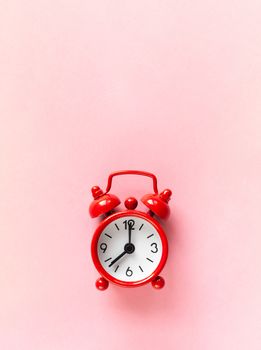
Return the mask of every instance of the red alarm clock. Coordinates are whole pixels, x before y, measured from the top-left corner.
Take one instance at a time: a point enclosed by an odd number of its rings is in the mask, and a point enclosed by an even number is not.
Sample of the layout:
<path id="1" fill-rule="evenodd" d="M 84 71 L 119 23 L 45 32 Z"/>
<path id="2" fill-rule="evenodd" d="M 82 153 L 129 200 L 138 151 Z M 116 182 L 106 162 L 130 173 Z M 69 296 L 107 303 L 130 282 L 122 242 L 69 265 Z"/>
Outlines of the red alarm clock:
<path id="1" fill-rule="evenodd" d="M 161 289 L 165 283 L 163 278 L 159 276 L 166 262 L 168 254 L 168 244 L 166 236 L 160 224 L 155 217 L 162 219 L 166 219 L 170 213 L 168 202 L 170 200 L 171 192 L 168 188 L 159 194 L 157 186 L 157 179 L 155 175 L 143 171 L 128 170 L 115 172 L 109 175 L 107 187 L 105 193 L 97 186 L 92 187 L 92 194 L 94 199 L 89 208 L 91 217 L 105 216 L 96 230 L 93 237 L 91 247 L 92 258 L 95 266 L 101 276 L 96 282 L 96 287 L 100 290 L 106 290 L 110 282 L 117 285 L 127 287 L 134 287 L 143 285 L 151 282 L 152 286 L 157 289 Z M 154 193 L 143 196 L 141 200 L 143 204 L 149 208 L 149 212 L 144 212 L 135 210 L 139 202 L 133 197 L 127 198 L 125 201 L 126 210 L 115 212 L 115 208 L 120 204 L 119 198 L 114 195 L 109 193 L 112 183 L 112 178 L 119 175 L 129 175 L 131 174 L 145 176 L 152 178 Z"/>

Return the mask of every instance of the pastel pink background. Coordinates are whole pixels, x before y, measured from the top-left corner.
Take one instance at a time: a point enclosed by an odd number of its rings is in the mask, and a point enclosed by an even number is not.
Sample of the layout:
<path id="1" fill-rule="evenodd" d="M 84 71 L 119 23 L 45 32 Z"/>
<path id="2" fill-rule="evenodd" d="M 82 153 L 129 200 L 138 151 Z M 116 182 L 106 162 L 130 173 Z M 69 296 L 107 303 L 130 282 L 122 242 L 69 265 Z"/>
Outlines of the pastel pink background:
<path id="1" fill-rule="evenodd" d="M 226 0 L 212 1 L 131 1 L 41 0 L 35 1 L 1 0 L 0 5 L 0 72 L 1 164 L 0 325 L 0 350 L 143 349 L 215 350 L 220 349 L 259 350 L 261 346 L 261 225 L 260 221 L 261 87 L 261 1 Z M 167 225 L 170 248 L 169 260 L 163 274 L 166 280 L 166 289 L 157 292 L 149 286 L 132 290 L 111 286 L 104 294 L 95 290 L 94 282 L 98 275 L 91 262 L 90 243 L 97 221 L 89 218 L 90 187 L 95 184 L 105 187 L 108 174 L 112 171 L 127 168 L 151 171 L 158 175 L 160 189 L 173 188 L 172 216 Z M 141 196 L 151 190 L 150 180 L 129 177 L 116 179 L 112 190 L 123 199 L 129 195 Z"/>

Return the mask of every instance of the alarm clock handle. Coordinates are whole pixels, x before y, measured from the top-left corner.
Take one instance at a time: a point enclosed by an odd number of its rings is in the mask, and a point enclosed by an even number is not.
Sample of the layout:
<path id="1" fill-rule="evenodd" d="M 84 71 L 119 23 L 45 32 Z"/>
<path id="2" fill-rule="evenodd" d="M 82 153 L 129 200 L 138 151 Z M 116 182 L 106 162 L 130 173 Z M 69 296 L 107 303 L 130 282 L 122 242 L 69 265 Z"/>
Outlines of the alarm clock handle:
<path id="1" fill-rule="evenodd" d="M 110 190 L 112 185 L 112 181 L 113 177 L 121 175 L 137 175 L 144 176 L 152 178 L 153 182 L 153 187 L 155 195 L 156 194 L 158 194 L 157 179 L 155 175 L 151 173 L 143 171 L 135 170 L 124 170 L 120 171 L 114 172 L 109 175 L 108 180 L 106 191 L 105 193 L 108 193 Z"/>

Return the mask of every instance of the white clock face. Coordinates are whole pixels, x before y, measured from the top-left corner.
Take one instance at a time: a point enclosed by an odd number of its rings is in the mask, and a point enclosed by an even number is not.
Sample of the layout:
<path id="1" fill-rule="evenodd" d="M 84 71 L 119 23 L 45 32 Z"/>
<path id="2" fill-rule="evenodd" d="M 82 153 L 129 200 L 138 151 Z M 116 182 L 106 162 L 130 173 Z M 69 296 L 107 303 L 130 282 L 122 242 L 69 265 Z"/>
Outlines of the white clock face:
<path id="1" fill-rule="evenodd" d="M 97 253 L 99 261 L 108 274 L 119 280 L 126 282 L 134 282 L 142 280 L 150 276 L 155 270 L 161 261 L 162 255 L 162 242 L 159 234 L 155 227 L 147 220 L 136 216 L 125 216 L 114 220 L 105 227 L 99 237 L 97 247 Z"/>

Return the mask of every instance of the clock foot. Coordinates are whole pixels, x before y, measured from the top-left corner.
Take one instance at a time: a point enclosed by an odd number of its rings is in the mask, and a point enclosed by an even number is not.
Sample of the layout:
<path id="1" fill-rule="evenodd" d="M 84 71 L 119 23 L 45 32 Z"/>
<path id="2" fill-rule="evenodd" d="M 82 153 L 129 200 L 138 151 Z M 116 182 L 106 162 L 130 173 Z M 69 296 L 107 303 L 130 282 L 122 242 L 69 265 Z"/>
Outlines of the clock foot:
<path id="1" fill-rule="evenodd" d="M 163 288 L 165 284 L 165 280 L 160 276 L 157 276 L 151 283 L 154 288 L 157 289 L 161 289 Z"/>
<path id="2" fill-rule="evenodd" d="M 101 291 L 106 290 L 108 288 L 109 284 L 109 283 L 105 278 L 101 277 L 97 279 L 95 284 L 97 289 Z"/>

